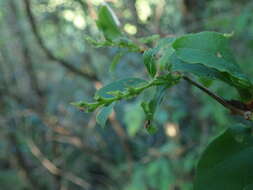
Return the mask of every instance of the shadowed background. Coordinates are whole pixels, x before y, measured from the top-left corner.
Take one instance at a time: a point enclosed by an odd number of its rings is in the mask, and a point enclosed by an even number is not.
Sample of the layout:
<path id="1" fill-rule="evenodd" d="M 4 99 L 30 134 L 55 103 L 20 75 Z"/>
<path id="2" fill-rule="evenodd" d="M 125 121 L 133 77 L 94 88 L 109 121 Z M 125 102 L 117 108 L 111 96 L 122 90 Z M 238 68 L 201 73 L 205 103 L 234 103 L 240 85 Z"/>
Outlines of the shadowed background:
<path id="1" fill-rule="evenodd" d="M 123 56 L 113 73 L 109 71 L 110 65 L 118 50 L 117 48 L 105 48 L 95 49 L 84 40 L 87 35 L 96 38 L 102 37 L 95 22 L 99 0 L 0 0 L 0 165 L 0 189 L 23 190 L 59 190 L 78 189 L 105 190 L 191 190 L 194 175 L 193 171 L 199 156 L 213 134 L 217 134 L 232 122 L 229 112 L 197 89 L 183 82 L 169 90 L 155 117 L 159 131 L 154 135 L 149 135 L 144 128 L 144 114 L 139 106 L 140 100 L 152 94 L 152 89 L 134 100 L 119 102 L 110 116 L 105 128 L 101 128 L 96 122 L 96 113 L 84 113 L 69 104 L 81 100 L 91 100 L 97 89 L 113 80 L 129 76 L 147 77 L 141 54 L 129 53 Z M 181 34 L 206 30 L 230 33 L 234 32 L 231 45 L 238 62 L 244 71 L 252 78 L 253 42 L 253 2 L 249 0 L 206 0 L 108 0 L 107 3 L 111 6 L 121 23 L 122 30 L 132 38 L 144 37 L 153 34 L 177 36 Z M 220 82 L 215 82 L 210 88 L 227 99 L 237 96 L 235 90 Z M 207 86 L 209 81 L 202 81 Z"/>

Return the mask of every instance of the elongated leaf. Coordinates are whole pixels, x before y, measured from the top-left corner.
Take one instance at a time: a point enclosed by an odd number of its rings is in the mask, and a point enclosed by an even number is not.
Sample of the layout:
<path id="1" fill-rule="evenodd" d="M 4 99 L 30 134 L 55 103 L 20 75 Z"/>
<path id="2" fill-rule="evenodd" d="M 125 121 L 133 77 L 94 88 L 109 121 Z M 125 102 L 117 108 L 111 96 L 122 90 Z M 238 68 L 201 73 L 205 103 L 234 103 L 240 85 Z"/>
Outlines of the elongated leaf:
<path id="1" fill-rule="evenodd" d="M 124 112 L 125 112 L 124 117 L 124 122 L 126 125 L 126 129 L 128 133 L 131 137 L 134 137 L 140 129 L 143 129 L 144 117 L 144 115 L 140 106 L 138 102 L 138 104 L 134 103 L 136 104 L 131 104 L 127 106 Z"/>
<path id="2" fill-rule="evenodd" d="M 228 80 L 230 79 L 228 78 L 221 73 L 215 69 L 211 68 L 208 68 L 201 64 L 189 64 L 181 60 L 177 57 L 175 53 L 171 56 L 170 60 L 172 65 L 172 71 L 188 72 L 193 74 L 199 77 L 207 78 L 212 79 L 218 79 L 228 83 L 231 85 L 233 85 L 232 81 Z"/>
<path id="3" fill-rule="evenodd" d="M 113 47 L 126 48 L 128 51 L 133 52 L 139 52 L 140 50 L 139 46 L 132 41 L 126 37 L 123 37 L 123 36 L 113 41 L 103 40 L 105 41 L 99 41 L 88 36 L 87 37 L 86 35 L 85 40 L 92 45 L 97 48 L 106 47 Z"/>
<path id="4" fill-rule="evenodd" d="M 113 106 L 114 108 L 115 103 L 113 103 L 109 105 L 102 108 L 101 109 L 98 113 L 96 117 L 96 120 L 98 124 L 102 127 L 104 127 L 109 116 L 112 112 L 113 110 Z"/>
<path id="5" fill-rule="evenodd" d="M 119 25 L 118 20 L 114 13 L 112 11 L 110 7 L 106 4 L 104 5 L 103 5 L 99 8 L 98 15 L 97 25 L 99 29 L 103 32 L 105 39 L 109 40 L 110 41 L 116 40 L 121 37 L 122 37 L 122 34 L 118 26 Z"/>
<path id="6" fill-rule="evenodd" d="M 156 35 L 153 35 L 145 37 L 140 38 L 137 40 L 141 43 L 145 43 L 144 44 L 152 42 L 157 40 L 160 39 L 160 35 L 154 34 Z"/>
<path id="7" fill-rule="evenodd" d="M 154 77 L 155 76 L 157 71 L 155 58 L 157 51 L 158 53 L 158 48 L 151 48 L 147 50 L 146 50 L 143 55 L 144 61 L 144 63 L 148 72 L 151 76 L 152 77 Z"/>
<path id="8" fill-rule="evenodd" d="M 249 189 L 249 187 L 252 187 L 253 179 L 253 164 L 252 160 L 253 156 L 253 138 L 251 134 L 250 129 L 245 127 L 241 125 L 237 125 L 232 128 L 228 129 L 222 134 L 215 139 L 207 148 L 203 154 L 198 164 L 196 174 L 196 178 L 194 184 L 194 190 L 240 190 Z"/>
<path id="9" fill-rule="evenodd" d="M 242 72 L 238 65 L 237 65 L 232 53 L 229 48 L 228 39 L 227 35 L 222 34 L 214 32 L 202 32 L 195 34 L 189 34 L 179 38 L 173 42 L 173 47 L 175 51 L 176 56 L 185 63 L 192 64 L 200 64 L 210 69 L 215 69 L 216 74 L 219 75 L 218 79 L 222 78 L 226 81 L 231 85 L 235 86 L 238 90 L 243 99 L 251 99 L 253 95 L 252 89 L 252 85 L 248 78 Z M 215 71 L 211 70 L 213 72 Z"/>
<path id="10" fill-rule="evenodd" d="M 227 83 L 228 84 L 232 86 L 234 86 L 234 82 L 233 78 L 230 77 L 228 73 L 223 73 L 218 71 L 218 70 L 211 68 L 209 68 L 201 64 L 189 64 L 181 60 L 177 57 L 175 53 L 170 57 L 170 62 L 172 66 L 171 70 L 173 71 L 188 72 L 193 74 L 203 79 L 207 78 L 208 79 L 214 80 L 217 79 Z M 247 89 L 248 88 L 242 88 L 235 86 L 237 89 L 242 99 L 247 99 L 251 100 L 252 98 L 252 90 L 251 88 Z"/>
<path id="11" fill-rule="evenodd" d="M 110 68 L 110 72 L 114 72 L 118 63 L 119 63 L 121 59 L 127 52 L 126 52 L 121 51 L 117 53 L 114 57 L 111 64 Z"/>
<path id="12" fill-rule="evenodd" d="M 104 86 L 96 92 L 95 97 L 96 98 L 102 97 L 103 98 L 112 98 L 115 96 L 109 93 L 114 92 L 116 92 L 117 91 L 123 93 L 129 88 L 135 88 L 140 87 L 146 84 L 148 82 L 144 80 L 139 78 L 131 77 L 129 78 L 127 78 L 116 81 Z"/>
<path id="13" fill-rule="evenodd" d="M 162 102 L 163 98 L 165 95 L 166 89 L 169 87 L 165 85 L 161 86 L 157 86 L 156 88 L 156 92 L 151 100 L 147 102 L 142 102 L 142 104 L 141 105 L 146 116 L 146 123 L 145 127 L 147 131 L 151 134 L 154 134 L 157 130 L 153 123 L 154 116 L 157 109 Z"/>
<path id="14" fill-rule="evenodd" d="M 238 79 L 244 81 L 247 88 L 250 84 L 246 76 L 242 73 L 238 65 L 236 64 L 232 54 L 228 46 L 228 38 L 222 34 L 214 32 L 200 32 L 202 33 L 192 34 L 186 35 L 182 37 L 177 39 L 173 44 L 173 48 L 175 49 L 178 58 L 188 63 L 200 63 L 210 68 L 214 68 L 221 72 L 226 72 Z"/>

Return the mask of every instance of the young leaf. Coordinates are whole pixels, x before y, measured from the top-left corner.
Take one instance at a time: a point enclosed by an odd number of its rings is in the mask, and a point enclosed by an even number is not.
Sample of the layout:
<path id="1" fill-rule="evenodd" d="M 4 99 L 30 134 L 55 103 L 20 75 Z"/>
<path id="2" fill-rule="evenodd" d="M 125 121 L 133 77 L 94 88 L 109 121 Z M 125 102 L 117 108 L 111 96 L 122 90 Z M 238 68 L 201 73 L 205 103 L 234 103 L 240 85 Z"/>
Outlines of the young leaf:
<path id="1" fill-rule="evenodd" d="M 148 72 L 151 76 L 151 77 L 155 77 L 157 71 L 156 66 L 155 56 L 158 51 L 158 48 L 151 48 L 147 50 L 146 50 L 143 55 L 144 61 L 144 63 Z"/>
<path id="2" fill-rule="evenodd" d="M 113 41 L 118 39 L 123 36 L 118 26 L 119 26 L 119 22 L 117 18 L 114 13 L 109 6 L 110 5 L 105 4 L 100 7 L 98 11 L 98 20 L 96 21 L 97 23 L 98 28 L 102 31 L 104 36 L 106 40 Z"/>
<path id="3" fill-rule="evenodd" d="M 144 44 L 150 43 L 159 39 L 160 39 L 160 35 L 154 34 L 156 35 L 153 35 L 145 37 L 140 38 L 137 40 L 141 43 L 145 43 Z"/>
<path id="4" fill-rule="evenodd" d="M 128 52 L 121 51 L 117 53 L 114 57 L 111 64 L 110 68 L 110 72 L 114 72 L 117 65 L 120 61 L 120 59 Z"/>
<path id="5" fill-rule="evenodd" d="M 123 119 L 126 126 L 126 129 L 128 133 L 131 137 L 134 137 L 140 129 L 142 129 L 143 122 L 145 118 L 144 119 L 144 115 L 140 106 L 139 103 L 135 103 L 133 104 L 129 104 L 126 108 L 124 112 L 125 112 Z"/>
<path id="6" fill-rule="evenodd" d="M 202 155 L 199 162 L 197 166 L 196 177 L 194 184 L 194 190 L 231 190 L 248 189 L 253 182 L 253 164 L 252 160 L 253 154 L 253 138 L 251 134 L 251 129 L 245 127 L 241 125 L 237 125 L 232 128 L 228 129 L 222 134 L 212 141 Z"/>
<path id="7" fill-rule="evenodd" d="M 159 54 L 161 54 L 161 55 L 157 62 L 158 62 L 158 63 L 162 70 L 163 69 L 167 70 L 169 69 L 171 65 L 170 64 L 170 58 L 173 53 L 174 53 L 174 49 L 172 48 L 172 44 L 175 40 L 177 38 L 162 38 L 164 39 L 160 39 L 158 43 L 159 50 Z"/>
<path id="8" fill-rule="evenodd" d="M 104 127 L 109 116 L 112 112 L 113 110 L 113 106 L 114 108 L 115 103 L 113 103 L 109 105 L 102 108 L 101 108 L 96 117 L 96 120 L 98 124 L 102 127 Z"/>
<path id="9" fill-rule="evenodd" d="M 172 42 L 176 39 L 174 38 L 163 38 L 158 41 L 156 46 L 155 48 L 151 48 L 145 51 L 143 55 L 145 65 L 149 74 L 153 77 L 156 75 L 158 63 L 161 68 L 165 68 L 167 70 L 168 68 L 169 58 L 173 52 L 174 51 L 171 46 Z M 156 62 L 156 57 L 161 57 L 157 60 Z"/>
<path id="10" fill-rule="evenodd" d="M 146 127 L 147 132 L 151 135 L 155 134 L 157 131 L 158 130 L 157 127 L 151 124 L 150 125 Z"/>
<path id="11" fill-rule="evenodd" d="M 104 98 L 106 99 L 115 97 L 116 96 L 111 93 L 113 92 L 119 92 L 123 93 L 127 91 L 127 89 L 132 88 L 137 88 L 142 86 L 148 83 L 144 80 L 139 78 L 131 77 L 129 78 L 127 78 L 116 81 L 104 86 L 96 92 L 95 97 L 96 99 L 100 97 L 100 98 Z"/>
<path id="12" fill-rule="evenodd" d="M 146 122 L 145 127 L 147 131 L 151 134 L 155 133 L 157 130 L 155 126 L 153 124 L 154 115 L 156 110 L 161 103 L 165 95 L 166 89 L 169 87 L 166 85 L 162 85 L 164 86 L 157 86 L 156 88 L 156 92 L 153 98 L 148 102 L 142 102 L 142 104 L 141 105 L 146 116 Z"/>

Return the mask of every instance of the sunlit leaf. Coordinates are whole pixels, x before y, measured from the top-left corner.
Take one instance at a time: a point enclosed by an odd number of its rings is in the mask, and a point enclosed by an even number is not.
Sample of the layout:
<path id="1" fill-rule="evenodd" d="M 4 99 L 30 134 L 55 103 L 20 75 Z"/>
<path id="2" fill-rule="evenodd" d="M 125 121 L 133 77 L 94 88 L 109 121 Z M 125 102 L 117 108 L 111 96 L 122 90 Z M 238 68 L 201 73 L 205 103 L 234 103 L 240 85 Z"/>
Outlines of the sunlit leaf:
<path id="1" fill-rule="evenodd" d="M 98 16 L 97 25 L 99 29 L 103 32 L 105 39 L 112 41 L 122 37 L 122 34 L 118 26 L 119 24 L 117 19 L 115 15 L 112 11 L 110 7 L 106 4 L 100 7 L 98 11 Z"/>

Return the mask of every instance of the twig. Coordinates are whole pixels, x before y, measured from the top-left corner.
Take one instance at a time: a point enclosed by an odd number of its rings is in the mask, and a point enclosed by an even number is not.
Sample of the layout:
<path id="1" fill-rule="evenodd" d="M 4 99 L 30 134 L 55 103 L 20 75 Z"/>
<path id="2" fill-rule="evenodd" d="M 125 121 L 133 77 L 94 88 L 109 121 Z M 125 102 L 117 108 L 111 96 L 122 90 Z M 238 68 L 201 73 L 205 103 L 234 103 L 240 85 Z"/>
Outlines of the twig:
<path id="1" fill-rule="evenodd" d="M 65 172 L 60 169 L 57 167 L 41 153 L 40 149 L 38 148 L 32 140 L 27 140 L 27 144 L 31 152 L 41 163 L 50 173 L 56 176 L 60 176 L 81 187 L 85 189 L 89 189 L 91 185 L 88 182 L 81 178 L 69 172 Z"/>
<path id="2" fill-rule="evenodd" d="M 211 97 L 221 104 L 222 105 L 230 110 L 235 114 L 241 115 L 245 117 L 245 112 L 246 114 L 247 110 L 243 110 L 236 107 L 228 101 L 221 97 L 217 95 L 213 92 L 209 90 L 209 89 L 205 87 L 193 80 L 186 76 L 182 76 L 184 77 L 182 78 L 191 84 L 195 86 L 206 93 Z"/>
<path id="3" fill-rule="evenodd" d="M 15 134 L 13 133 L 9 133 L 8 138 L 12 146 L 15 147 L 15 151 L 14 152 L 17 163 L 22 170 L 24 172 L 25 176 L 34 190 L 38 190 L 43 188 L 39 185 L 39 184 L 34 178 L 32 174 L 33 169 L 30 164 L 29 164 L 25 158 L 25 157 L 18 147 L 19 145 L 18 141 Z"/>
<path id="4" fill-rule="evenodd" d="M 15 26 L 14 31 L 15 36 L 18 36 L 20 43 L 20 48 L 23 55 L 24 63 L 24 67 L 28 75 L 29 79 L 30 85 L 32 89 L 37 95 L 41 100 L 43 96 L 43 91 L 39 88 L 39 84 L 37 76 L 35 72 L 33 63 L 31 58 L 27 41 L 19 19 L 20 17 L 18 14 L 19 11 L 17 6 L 14 1 L 10 1 L 9 4 L 12 13 L 11 14 L 15 17 L 10 17 L 10 22 Z"/>
<path id="5" fill-rule="evenodd" d="M 98 79 L 96 75 L 95 74 L 87 73 L 77 68 L 72 65 L 67 61 L 61 58 L 56 57 L 46 46 L 43 40 L 37 27 L 37 25 L 31 9 L 31 5 L 30 0 L 24 0 L 25 8 L 28 19 L 35 37 L 39 45 L 49 59 L 56 62 L 60 64 L 67 69 L 72 72 L 80 76 L 93 81 L 97 81 Z"/>

